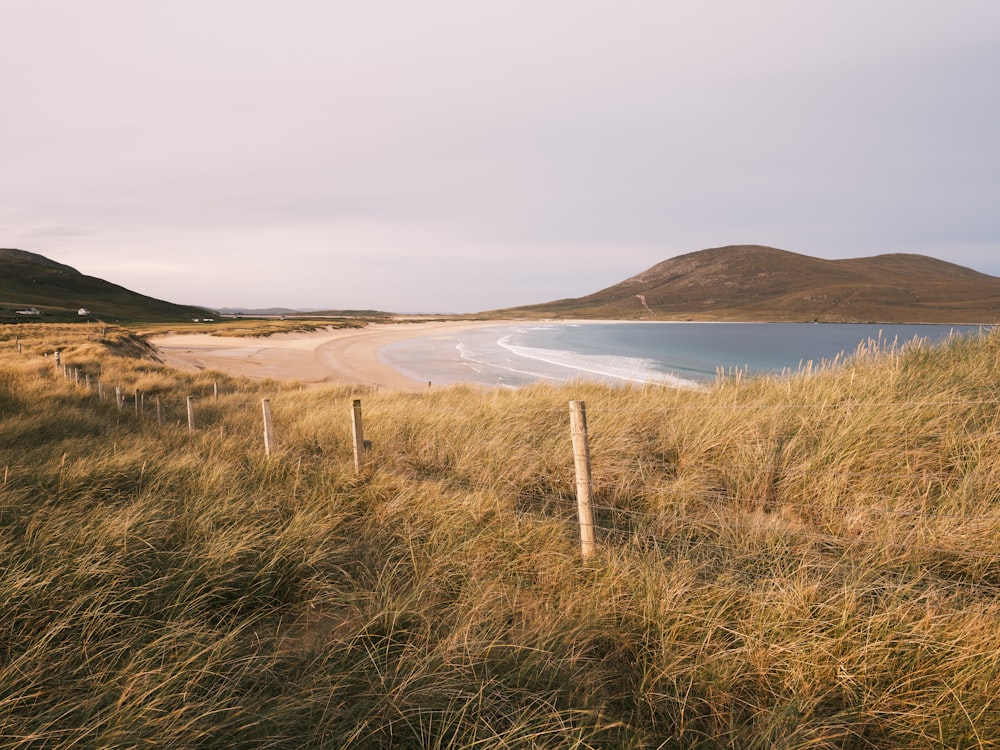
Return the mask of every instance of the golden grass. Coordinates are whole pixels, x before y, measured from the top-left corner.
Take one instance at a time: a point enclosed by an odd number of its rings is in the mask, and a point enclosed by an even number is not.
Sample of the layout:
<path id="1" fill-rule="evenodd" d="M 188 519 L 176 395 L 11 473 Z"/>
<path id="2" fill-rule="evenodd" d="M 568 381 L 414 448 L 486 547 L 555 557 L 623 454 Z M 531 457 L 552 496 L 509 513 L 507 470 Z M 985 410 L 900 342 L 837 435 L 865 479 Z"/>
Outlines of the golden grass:
<path id="1" fill-rule="evenodd" d="M 1000 335 L 884 354 L 861 350 L 849 361 L 805 376 L 718 383 L 704 392 L 577 385 L 494 393 L 460 387 L 417 395 L 234 380 L 214 372 L 178 373 L 140 356 L 142 343 L 120 328 L 17 326 L 0 331 L 0 747 L 380 747 L 683 748 L 998 747 L 1000 740 L 1000 494 Z M 567 401 L 588 402 L 599 552 L 585 563 L 579 559 Z M 360 396 L 373 452 L 364 475 L 354 476 L 349 405 Z M 142 416 L 110 397 L 115 386 L 161 397 L 163 425 L 147 399 Z M 260 398 L 270 398 L 279 453 L 263 457 Z M 65 363 L 91 375 L 92 391 L 57 373 L 46 353 L 59 347 Z M 188 434 L 183 402 L 196 395 L 198 431 Z"/>
<path id="2" fill-rule="evenodd" d="M 265 318 L 245 318 L 227 319 L 209 322 L 159 323 L 149 323 L 135 329 L 141 334 L 148 335 L 175 333 L 205 333 L 216 336 L 239 337 L 264 337 L 279 333 L 302 333 L 335 329 L 364 327 L 370 320 L 361 318 L 336 318 L 330 317 L 313 319 L 296 317 L 291 319 Z"/>

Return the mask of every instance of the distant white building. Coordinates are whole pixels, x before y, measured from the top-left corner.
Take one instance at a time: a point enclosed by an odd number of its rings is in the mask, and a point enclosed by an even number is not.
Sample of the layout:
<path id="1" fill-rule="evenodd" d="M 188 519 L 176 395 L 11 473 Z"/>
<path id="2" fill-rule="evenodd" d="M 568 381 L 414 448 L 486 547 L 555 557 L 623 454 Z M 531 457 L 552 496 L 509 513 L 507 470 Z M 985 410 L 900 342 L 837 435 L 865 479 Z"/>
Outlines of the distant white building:
<path id="1" fill-rule="evenodd" d="M 36 316 L 41 314 L 37 308 L 32 307 L 30 308 L 16 311 L 17 314 L 22 315 L 29 315 Z"/>
<path id="2" fill-rule="evenodd" d="M 88 316 L 91 314 L 89 310 L 89 309 L 82 307 L 78 310 L 78 315 L 81 316 Z"/>

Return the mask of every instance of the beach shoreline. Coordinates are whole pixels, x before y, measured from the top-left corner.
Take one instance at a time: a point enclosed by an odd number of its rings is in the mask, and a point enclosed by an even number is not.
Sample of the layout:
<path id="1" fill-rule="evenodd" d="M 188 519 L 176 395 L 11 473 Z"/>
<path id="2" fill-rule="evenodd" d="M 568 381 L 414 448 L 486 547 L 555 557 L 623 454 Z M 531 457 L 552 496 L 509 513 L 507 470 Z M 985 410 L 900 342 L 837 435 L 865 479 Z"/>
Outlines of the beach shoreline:
<path id="1" fill-rule="evenodd" d="M 498 320 L 372 323 L 360 328 L 335 329 L 305 333 L 280 333 L 261 338 L 227 337 L 208 334 L 171 334 L 149 337 L 165 364 L 184 371 L 216 370 L 235 376 L 300 382 L 306 385 L 357 385 L 415 392 L 426 389 L 429 384 L 414 380 L 381 360 L 377 353 L 383 346 L 411 338 L 454 333 L 468 329 L 520 324 L 525 321 L 496 319 Z"/>

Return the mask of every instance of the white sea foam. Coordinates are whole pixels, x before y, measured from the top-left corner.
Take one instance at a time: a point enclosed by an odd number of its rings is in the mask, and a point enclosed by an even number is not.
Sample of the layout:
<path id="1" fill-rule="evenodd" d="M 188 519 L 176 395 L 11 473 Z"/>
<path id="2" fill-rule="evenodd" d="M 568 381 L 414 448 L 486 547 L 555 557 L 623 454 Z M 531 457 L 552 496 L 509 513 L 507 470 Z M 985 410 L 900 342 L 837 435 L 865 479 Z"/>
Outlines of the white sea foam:
<path id="1" fill-rule="evenodd" d="M 455 348 L 459 353 L 460 358 L 465 364 L 478 373 L 483 374 L 491 371 L 498 372 L 506 372 L 518 375 L 524 376 L 530 380 L 543 379 L 562 381 L 567 381 L 571 378 L 564 377 L 548 372 L 542 371 L 537 368 L 530 370 L 514 366 L 512 360 L 497 361 L 497 357 L 488 358 L 484 352 L 474 350 L 462 343 L 458 343 Z"/>
<path id="2" fill-rule="evenodd" d="M 657 370 L 653 360 L 610 355 L 587 355 L 568 351 L 519 346 L 510 343 L 510 335 L 497 339 L 497 345 L 519 357 L 608 379 L 642 383 L 661 383 L 675 387 L 694 388 L 701 387 L 697 383 Z"/>

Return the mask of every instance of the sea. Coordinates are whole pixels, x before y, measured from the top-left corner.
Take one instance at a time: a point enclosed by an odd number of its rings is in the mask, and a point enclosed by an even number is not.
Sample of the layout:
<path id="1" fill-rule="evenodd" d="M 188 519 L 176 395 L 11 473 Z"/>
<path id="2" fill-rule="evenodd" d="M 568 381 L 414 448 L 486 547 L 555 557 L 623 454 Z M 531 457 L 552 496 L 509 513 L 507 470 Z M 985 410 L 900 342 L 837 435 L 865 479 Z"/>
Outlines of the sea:
<path id="1" fill-rule="evenodd" d="M 414 380 L 444 385 L 463 383 L 497 387 L 516 388 L 542 381 L 557 383 L 584 380 L 623 385 L 648 383 L 697 388 L 718 378 L 740 374 L 744 376 L 790 374 L 853 354 L 863 344 L 888 349 L 921 340 L 936 344 L 954 336 L 976 336 L 989 330 L 984 326 L 864 324 L 664 322 L 615 322 L 536 323 L 465 329 L 452 333 L 415 338 L 387 345 L 378 352 L 381 360 Z"/>

